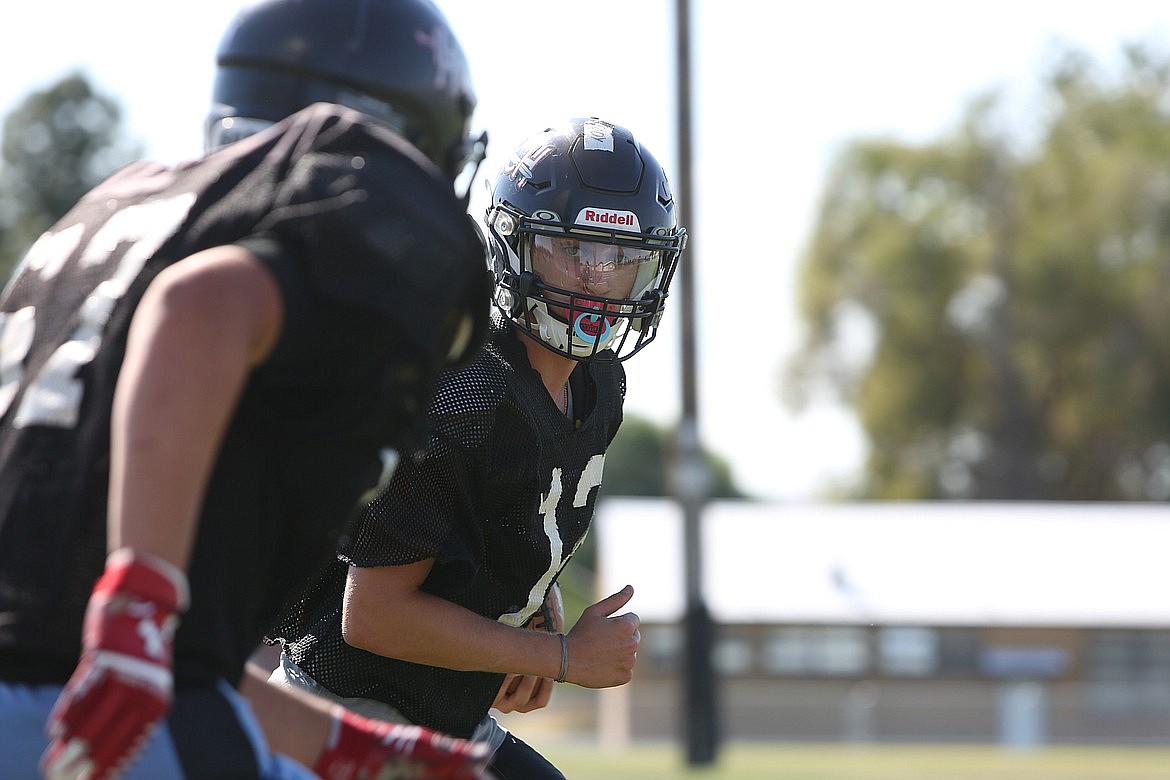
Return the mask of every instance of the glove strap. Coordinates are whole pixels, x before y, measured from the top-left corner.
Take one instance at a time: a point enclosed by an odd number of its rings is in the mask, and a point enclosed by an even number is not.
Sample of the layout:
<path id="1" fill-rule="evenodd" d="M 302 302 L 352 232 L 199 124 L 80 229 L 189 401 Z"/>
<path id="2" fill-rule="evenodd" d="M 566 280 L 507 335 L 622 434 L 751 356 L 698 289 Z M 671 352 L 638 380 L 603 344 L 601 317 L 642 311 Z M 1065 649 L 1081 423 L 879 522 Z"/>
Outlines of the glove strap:
<path id="1" fill-rule="evenodd" d="M 350 780 L 366 769 L 364 754 L 368 752 L 370 746 L 377 739 L 369 729 L 366 719 L 350 711 L 340 704 L 334 704 L 331 708 L 332 719 L 329 736 L 314 766 L 314 772 L 325 780 Z"/>
<path id="2" fill-rule="evenodd" d="M 173 613 L 185 610 L 189 602 L 188 582 L 185 573 L 177 567 L 160 557 L 128 547 L 123 547 L 111 553 L 107 559 L 105 571 L 94 588 L 94 594 L 109 598 L 117 594 L 128 594 L 148 600 Z"/>

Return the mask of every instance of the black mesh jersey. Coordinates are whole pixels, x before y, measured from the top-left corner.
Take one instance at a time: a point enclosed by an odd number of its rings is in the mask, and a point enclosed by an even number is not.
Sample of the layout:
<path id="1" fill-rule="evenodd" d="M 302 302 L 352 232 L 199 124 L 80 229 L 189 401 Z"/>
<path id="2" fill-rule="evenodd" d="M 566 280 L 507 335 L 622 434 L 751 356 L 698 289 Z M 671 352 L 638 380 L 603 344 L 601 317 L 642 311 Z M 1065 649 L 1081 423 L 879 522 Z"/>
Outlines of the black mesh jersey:
<path id="1" fill-rule="evenodd" d="M 319 103 L 265 132 L 174 168 L 143 163 L 130 165 L 96 188 L 33 246 L 0 302 L 0 677 L 29 681 L 64 682 L 77 662 L 84 605 L 104 563 L 111 402 L 131 317 L 146 287 L 161 269 L 205 247 L 241 242 L 255 250 L 273 272 L 284 296 L 284 327 L 272 355 L 252 375 L 236 410 L 206 494 L 189 572 L 192 600 L 176 638 L 176 680 L 180 684 L 239 678 L 244 662 L 271 626 L 279 607 L 299 593 L 309 570 L 330 562 L 341 526 L 381 474 L 381 451 L 396 444 L 430 401 L 444 316 L 455 309 L 470 312 L 486 327 L 488 295 L 481 243 L 465 210 L 435 166 L 391 131 L 349 109 Z"/>
<path id="2" fill-rule="evenodd" d="M 443 375 L 429 414 L 433 434 L 429 448 L 416 459 L 406 459 L 342 545 L 338 563 L 285 620 L 288 653 L 311 677 L 338 695 L 386 701 L 413 722 L 460 736 L 468 736 L 487 713 L 505 675 L 456 671 L 385 658 L 347 645 L 341 635 L 341 609 L 347 566 L 401 565 L 432 557 L 436 561 L 423 589 L 490 618 L 515 626 L 524 625 L 544 600 L 550 586 L 584 538 L 592 519 L 606 449 L 620 425 L 626 380 L 620 362 L 580 363 L 571 378 L 577 421 L 570 421 L 557 409 L 511 327 L 497 320 L 489 334 L 488 343 L 474 365 Z"/>

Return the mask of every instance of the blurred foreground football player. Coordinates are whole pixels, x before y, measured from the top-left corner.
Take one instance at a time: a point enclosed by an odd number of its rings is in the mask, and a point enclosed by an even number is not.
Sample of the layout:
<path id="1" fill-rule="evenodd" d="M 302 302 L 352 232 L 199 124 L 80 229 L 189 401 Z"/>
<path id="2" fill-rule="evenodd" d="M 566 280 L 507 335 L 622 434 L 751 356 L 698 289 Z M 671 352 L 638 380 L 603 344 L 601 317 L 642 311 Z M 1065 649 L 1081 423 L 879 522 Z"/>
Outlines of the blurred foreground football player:
<path id="1" fill-rule="evenodd" d="M 477 778 L 486 746 L 361 718 L 325 700 L 260 684 L 251 703 L 269 735 L 269 746 L 239 692 L 248 657 L 308 574 L 331 560 L 341 530 L 361 498 L 387 476 L 396 446 L 413 446 L 439 370 L 475 356 L 487 326 L 490 288 L 481 240 L 452 184 L 475 145 L 466 129 L 475 103 L 463 52 L 430 0 L 269 0 L 241 10 L 220 45 L 214 99 L 205 158 L 170 168 L 142 162 L 125 167 L 86 196 L 32 247 L 0 298 L 0 729 L 4 778 L 54 778 L 306 778 L 348 780 L 409 763 L 413 777 Z"/>
<path id="2" fill-rule="evenodd" d="M 424 455 L 403 463 L 340 548 L 339 561 L 284 621 L 285 649 L 272 681 L 334 696 L 362 714 L 425 726 L 491 743 L 494 752 L 488 773 L 499 778 L 563 778 L 550 761 L 498 725 L 488 710 L 529 712 L 547 704 L 555 679 L 597 689 L 629 682 L 640 637 L 635 613 L 619 614 L 634 593 L 630 586 L 589 607 L 566 635 L 557 578 L 590 528 L 606 450 L 621 423 L 625 384 L 622 362 L 653 340 L 684 241 L 667 178 L 651 153 L 624 128 L 597 119 L 577 119 L 526 140 L 496 179 L 486 222 L 497 285 L 494 300 L 497 310 L 485 348 L 471 365 L 443 373 L 429 413 L 433 436 Z"/>

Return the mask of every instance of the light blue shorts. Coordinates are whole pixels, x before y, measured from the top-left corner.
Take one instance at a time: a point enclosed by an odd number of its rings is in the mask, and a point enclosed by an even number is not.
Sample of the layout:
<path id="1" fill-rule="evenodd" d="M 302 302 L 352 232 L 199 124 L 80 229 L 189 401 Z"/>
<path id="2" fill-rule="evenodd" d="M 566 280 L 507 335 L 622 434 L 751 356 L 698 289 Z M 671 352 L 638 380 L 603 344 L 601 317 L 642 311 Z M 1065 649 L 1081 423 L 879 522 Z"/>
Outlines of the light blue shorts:
<path id="1" fill-rule="evenodd" d="M 36 765 L 49 744 L 44 732 L 46 722 L 62 687 L 51 685 L 25 685 L 0 680 L 0 779 L 5 780 L 42 780 Z M 220 682 L 218 692 L 229 704 L 255 751 L 255 765 L 259 767 L 258 780 L 315 780 L 315 775 L 297 762 L 269 751 L 247 702 L 228 683 Z M 123 776 L 124 780 L 185 780 L 189 776 L 182 767 L 168 726 L 164 724 L 156 731 L 139 756 Z M 199 775 L 197 767 L 190 774 Z"/>

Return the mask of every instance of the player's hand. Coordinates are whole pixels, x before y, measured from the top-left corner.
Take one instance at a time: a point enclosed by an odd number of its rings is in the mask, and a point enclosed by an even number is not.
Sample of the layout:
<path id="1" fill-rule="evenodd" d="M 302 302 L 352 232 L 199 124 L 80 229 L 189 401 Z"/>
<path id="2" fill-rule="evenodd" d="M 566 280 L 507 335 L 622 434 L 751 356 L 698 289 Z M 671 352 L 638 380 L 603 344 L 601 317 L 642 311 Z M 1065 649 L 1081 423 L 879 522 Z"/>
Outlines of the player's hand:
<path id="1" fill-rule="evenodd" d="M 548 678 L 525 675 L 508 674 L 491 706 L 502 713 L 520 712 L 525 713 L 537 710 L 547 706 L 550 701 L 554 683 Z"/>
<path id="2" fill-rule="evenodd" d="M 630 612 L 619 615 L 613 615 L 628 603 L 633 595 L 633 588 L 628 585 L 620 591 L 586 608 L 568 635 L 568 667 L 566 681 L 590 688 L 603 688 L 621 685 L 630 682 L 640 640 L 640 620 L 636 614 Z"/>
<path id="3" fill-rule="evenodd" d="M 117 776 L 136 756 L 169 707 L 172 697 L 172 639 L 178 623 L 177 613 L 187 606 L 186 575 L 165 561 L 124 548 L 111 554 L 90 598 L 84 621 L 82 655 L 78 666 L 52 710 L 46 729 L 51 742 L 41 761 L 41 770 L 49 780 L 103 780 Z"/>
<path id="4" fill-rule="evenodd" d="M 418 726 L 389 723 L 360 716 L 339 705 L 334 706 L 331 736 L 313 769 L 324 780 L 392 780 L 396 778 L 415 780 L 482 780 L 490 757 L 488 744 L 458 739 Z"/>

